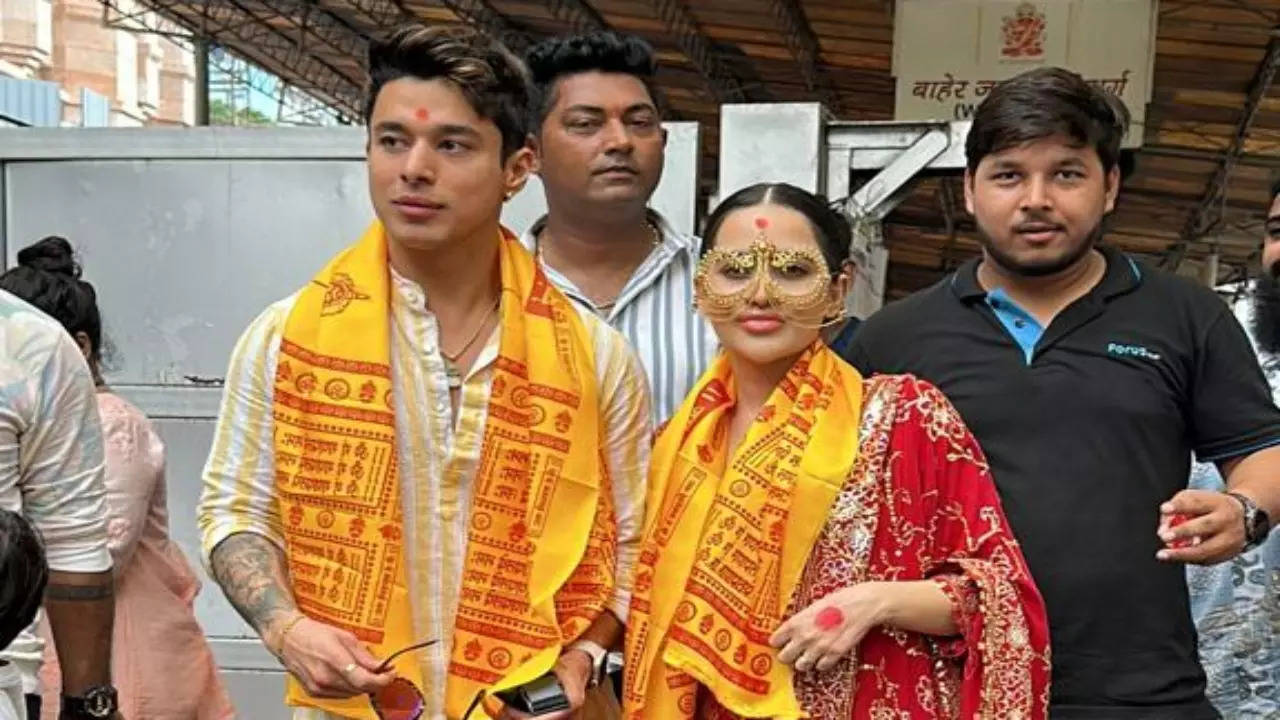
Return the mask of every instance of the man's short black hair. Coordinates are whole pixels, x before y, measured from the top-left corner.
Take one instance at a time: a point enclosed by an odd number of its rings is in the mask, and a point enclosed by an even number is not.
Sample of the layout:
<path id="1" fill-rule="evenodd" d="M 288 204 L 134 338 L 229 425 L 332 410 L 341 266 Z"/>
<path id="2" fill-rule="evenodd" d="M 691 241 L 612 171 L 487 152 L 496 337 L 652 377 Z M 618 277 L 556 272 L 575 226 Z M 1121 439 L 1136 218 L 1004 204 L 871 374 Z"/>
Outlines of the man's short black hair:
<path id="1" fill-rule="evenodd" d="M 539 43 L 528 50 L 525 59 L 533 78 L 534 90 L 530 106 L 529 125 L 532 132 L 538 132 L 555 102 L 555 82 L 565 76 L 591 71 L 632 75 L 643 83 L 652 101 L 657 105 L 654 82 L 657 66 L 652 47 L 638 36 L 607 31 L 599 31 L 585 34 L 553 37 Z"/>
<path id="2" fill-rule="evenodd" d="M 1270 200 L 1273 204 L 1278 195 L 1280 197 L 1280 177 L 1277 177 L 1273 182 L 1271 186 L 1270 196 Z"/>
<path id="3" fill-rule="evenodd" d="M 966 143 L 967 168 L 973 172 L 984 157 L 1026 143 L 1058 135 L 1064 136 L 1084 147 L 1092 147 L 1097 153 L 1104 170 L 1110 171 L 1120 160 L 1120 146 L 1129 125 L 1130 115 L 1122 101 L 1115 95 L 1087 82 L 1078 74 L 1061 68 L 1043 67 L 1025 72 L 997 85 L 975 111 Z"/>

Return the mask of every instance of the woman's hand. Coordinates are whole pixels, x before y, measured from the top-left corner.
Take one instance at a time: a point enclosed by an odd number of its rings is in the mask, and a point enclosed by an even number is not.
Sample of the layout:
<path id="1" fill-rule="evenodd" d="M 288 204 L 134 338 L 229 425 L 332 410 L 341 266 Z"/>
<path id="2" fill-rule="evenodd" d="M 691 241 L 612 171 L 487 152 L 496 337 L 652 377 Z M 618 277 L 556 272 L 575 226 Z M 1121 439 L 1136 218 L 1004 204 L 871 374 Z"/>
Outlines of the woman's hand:
<path id="1" fill-rule="evenodd" d="M 802 672 L 816 668 L 822 671 L 828 670 L 853 651 L 869 630 L 884 623 L 890 615 L 893 603 L 893 582 L 868 582 L 855 585 L 825 596 L 799 612 L 783 623 L 770 639 L 771 646 L 782 649 L 778 659 Z"/>

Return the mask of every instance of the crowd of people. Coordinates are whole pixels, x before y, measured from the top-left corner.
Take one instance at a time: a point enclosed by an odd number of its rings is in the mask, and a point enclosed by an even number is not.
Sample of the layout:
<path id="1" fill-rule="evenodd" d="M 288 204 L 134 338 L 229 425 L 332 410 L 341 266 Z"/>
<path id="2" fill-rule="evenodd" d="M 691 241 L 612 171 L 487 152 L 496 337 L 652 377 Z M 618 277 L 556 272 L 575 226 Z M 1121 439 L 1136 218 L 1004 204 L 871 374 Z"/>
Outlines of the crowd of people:
<path id="1" fill-rule="evenodd" d="M 1100 243 L 1121 187 L 1120 146 L 1130 118 L 1121 101 L 1064 69 L 1036 68 L 995 86 L 976 110 L 966 144 L 965 198 L 984 251 L 938 283 L 859 322 L 844 312 L 860 258 L 848 221 L 827 199 L 785 183 L 759 183 L 726 196 L 706 217 L 700 238 L 681 234 L 647 204 L 661 176 L 666 135 L 654 90 L 654 52 L 639 38 L 606 32 L 546 39 L 521 59 L 478 29 L 407 26 L 370 45 L 365 120 L 372 224 L 305 285 L 253 318 L 233 350 L 196 516 L 205 562 L 221 591 L 288 673 L 283 701 L 295 720 L 803 718 L 914 718 L 1182 720 L 1280 717 L 1280 544 L 1268 534 L 1280 510 L 1280 412 L 1272 395 L 1280 343 L 1280 185 L 1273 193 L 1258 279 L 1238 289 L 1237 313 L 1215 293 Z M 142 412 L 104 385 L 98 303 L 66 240 L 51 236 L 23 250 L 0 287 L 0 718 L 215 720 L 236 716 L 192 608 L 200 583 L 168 535 L 163 443 Z M 500 224 L 502 207 L 534 173 L 545 188 L 547 213 L 519 237 Z"/>

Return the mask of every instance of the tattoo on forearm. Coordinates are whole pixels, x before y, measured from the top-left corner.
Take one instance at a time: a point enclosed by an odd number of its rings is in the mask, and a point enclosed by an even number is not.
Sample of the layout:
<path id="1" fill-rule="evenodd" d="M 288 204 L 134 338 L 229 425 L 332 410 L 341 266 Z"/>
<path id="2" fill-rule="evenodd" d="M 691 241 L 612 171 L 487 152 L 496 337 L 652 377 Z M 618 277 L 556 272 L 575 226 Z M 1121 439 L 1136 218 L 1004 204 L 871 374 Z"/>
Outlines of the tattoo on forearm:
<path id="1" fill-rule="evenodd" d="M 75 585 L 50 583 L 46 586 L 45 597 L 46 601 L 63 602 L 96 602 L 113 597 L 113 588 L 111 583 L 96 585 Z"/>
<path id="2" fill-rule="evenodd" d="M 237 533 L 223 540 L 212 552 L 210 562 L 214 576 L 230 602 L 240 615 L 262 635 L 272 623 L 296 609 L 284 569 L 284 559 L 277 547 L 265 538 L 251 533 Z"/>

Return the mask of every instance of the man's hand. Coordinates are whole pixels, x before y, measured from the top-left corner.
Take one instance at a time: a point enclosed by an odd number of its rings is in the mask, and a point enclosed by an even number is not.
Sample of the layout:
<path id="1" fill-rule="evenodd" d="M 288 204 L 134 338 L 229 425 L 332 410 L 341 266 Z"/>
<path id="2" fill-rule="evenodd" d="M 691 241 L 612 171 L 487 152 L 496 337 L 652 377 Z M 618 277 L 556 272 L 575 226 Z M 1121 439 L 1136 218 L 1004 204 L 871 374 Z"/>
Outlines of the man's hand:
<path id="1" fill-rule="evenodd" d="M 583 650 L 571 649 L 561 655 L 553 670 L 561 685 L 570 704 L 570 709 L 536 716 L 537 720 L 565 720 L 570 717 L 583 706 L 593 669 L 593 659 Z M 534 717 L 505 707 L 498 720 L 521 720 Z"/>
<path id="2" fill-rule="evenodd" d="M 381 673 L 376 672 L 381 663 L 349 632 L 305 617 L 290 628 L 281 645 L 281 661 L 311 695 L 318 698 L 345 698 L 377 692 L 391 683 L 396 675 L 394 670 L 389 669 Z"/>
<path id="3" fill-rule="evenodd" d="M 211 553 L 210 562 L 215 578 L 234 607 L 258 632 L 272 652 L 278 652 L 281 661 L 312 696 L 324 698 L 345 698 L 377 691 L 389 685 L 395 677 L 394 671 L 375 673 L 380 663 L 351 633 L 305 617 L 295 621 L 299 614 L 288 581 L 282 552 L 266 538 L 250 533 L 238 533 L 225 538 Z"/>
<path id="4" fill-rule="evenodd" d="M 1167 546 L 1157 553 L 1157 558 L 1163 561 L 1210 565 L 1229 560 L 1239 554 L 1245 546 L 1244 510 L 1240 502 L 1226 493 L 1204 490 L 1183 490 L 1160 507 L 1160 522 L 1156 533 Z M 1186 515 L 1186 520 L 1172 528 L 1171 523 L 1175 515 Z"/>

